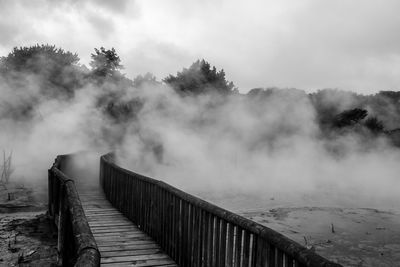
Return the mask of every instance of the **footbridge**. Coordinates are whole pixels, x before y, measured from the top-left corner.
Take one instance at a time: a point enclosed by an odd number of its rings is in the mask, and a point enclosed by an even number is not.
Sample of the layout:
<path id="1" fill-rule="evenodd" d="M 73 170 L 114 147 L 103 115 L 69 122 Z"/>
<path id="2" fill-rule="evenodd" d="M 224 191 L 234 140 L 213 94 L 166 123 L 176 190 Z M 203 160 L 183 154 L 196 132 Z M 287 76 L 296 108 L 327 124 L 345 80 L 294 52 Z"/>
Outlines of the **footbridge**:
<path id="1" fill-rule="evenodd" d="M 58 156 L 48 172 L 49 191 L 49 213 L 57 228 L 58 234 L 58 265 L 67 266 L 140 266 L 227 267 L 309 267 L 313 266 L 334 267 L 342 266 L 322 257 L 273 230 L 180 190 L 164 182 L 147 177 L 122 168 L 116 165 L 113 154 L 101 155 L 99 182 L 94 185 L 80 184 L 80 178 L 87 174 L 81 170 L 75 171 L 69 162 L 73 155 L 64 155 Z"/>

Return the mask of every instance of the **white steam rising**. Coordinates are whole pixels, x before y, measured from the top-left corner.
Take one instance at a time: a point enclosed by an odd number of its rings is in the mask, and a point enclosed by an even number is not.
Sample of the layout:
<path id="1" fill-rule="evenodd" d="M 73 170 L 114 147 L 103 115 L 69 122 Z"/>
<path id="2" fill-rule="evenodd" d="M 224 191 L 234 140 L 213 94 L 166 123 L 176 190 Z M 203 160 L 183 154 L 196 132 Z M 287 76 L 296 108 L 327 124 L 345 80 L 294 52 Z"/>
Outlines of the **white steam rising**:
<path id="1" fill-rule="evenodd" d="M 125 167 L 168 182 L 180 188 L 202 196 L 216 196 L 221 197 L 238 194 L 268 198 L 279 196 L 290 201 L 309 198 L 313 201 L 312 205 L 347 205 L 393 207 L 398 199 L 397 189 L 400 184 L 398 177 L 400 152 L 388 145 L 384 139 L 372 140 L 367 144 L 355 134 L 347 134 L 329 141 L 320 137 L 321 134 L 317 125 L 315 111 L 307 96 L 295 90 L 276 90 L 267 98 L 262 99 L 235 95 L 224 99 L 216 96 L 180 97 L 167 87 L 143 88 L 135 93 L 144 99 L 145 104 L 138 117 L 138 122 L 132 124 L 120 149 L 120 161 Z"/>
<path id="2" fill-rule="evenodd" d="M 86 150 L 103 153 L 116 148 L 119 163 L 132 170 L 167 182 L 177 187 L 202 196 L 256 195 L 262 198 L 282 198 L 290 201 L 309 199 L 313 205 L 338 205 L 375 206 L 391 208 L 400 200 L 398 189 L 400 185 L 400 151 L 390 146 L 382 139 L 373 140 L 368 145 L 356 135 L 349 134 L 329 140 L 323 138 L 316 122 L 316 114 L 308 96 L 296 90 L 275 90 L 266 98 L 252 97 L 238 94 L 226 97 L 207 95 L 195 97 L 181 97 L 166 85 L 148 86 L 129 90 L 122 99 L 140 99 L 143 105 L 136 117 L 125 123 L 123 127 L 107 118 L 96 106 L 96 98 L 106 90 L 114 90 L 107 87 L 87 86 L 76 91 L 74 98 L 70 100 L 40 99 L 32 120 L 21 121 L 6 117 L 0 118 L 0 147 L 6 151 L 13 151 L 14 177 L 41 184 L 45 188 L 47 170 L 57 154 L 63 154 Z M 28 94 L 23 97 L 15 97 L 13 88 L 0 85 L 1 95 L 0 108 L 26 98 L 40 96 L 33 82 Z M 119 143 L 109 144 L 111 134 Z"/>

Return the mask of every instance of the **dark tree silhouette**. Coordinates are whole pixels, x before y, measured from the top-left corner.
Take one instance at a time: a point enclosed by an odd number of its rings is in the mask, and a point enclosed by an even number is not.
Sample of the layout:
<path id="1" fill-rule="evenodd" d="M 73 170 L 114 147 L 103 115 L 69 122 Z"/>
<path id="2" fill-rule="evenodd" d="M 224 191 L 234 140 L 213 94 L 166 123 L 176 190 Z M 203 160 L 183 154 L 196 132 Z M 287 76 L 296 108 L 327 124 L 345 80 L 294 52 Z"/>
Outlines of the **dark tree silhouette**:
<path id="1" fill-rule="evenodd" d="M 53 45 L 40 45 L 39 44 L 29 47 L 14 47 L 12 52 L 11 52 L 5 57 L 1 57 L 0 62 L 0 70 L 4 73 L 12 71 L 20 71 L 37 73 L 41 73 L 47 71 L 55 72 L 64 67 L 77 65 L 79 61 L 78 55 L 64 50 L 60 48 L 57 48 Z"/>
<path id="2" fill-rule="evenodd" d="M 117 74 L 119 74 L 120 76 L 119 69 L 120 71 L 123 67 L 120 63 L 121 61 L 114 48 L 107 50 L 103 47 L 99 49 L 95 48 L 95 53 L 91 55 L 92 60 L 90 63 L 90 65 L 94 74 L 101 77 L 113 76 Z"/>
<path id="3" fill-rule="evenodd" d="M 367 119 L 364 124 L 365 124 L 366 127 L 374 133 L 379 133 L 384 131 L 384 126 L 382 122 L 375 117 L 371 117 Z"/>
<path id="4" fill-rule="evenodd" d="M 133 81 L 133 86 L 137 88 L 138 88 L 144 85 L 159 85 L 160 83 L 157 79 L 153 74 L 149 72 L 142 76 L 143 75 L 140 75 L 136 76 Z"/>
<path id="5" fill-rule="evenodd" d="M 73 97 L 75 89 L 81 86 L 83 75 L 82 67 L 78 65 L 79 59 L 78 55 L 64 50 L 53 45 L 37 45 L 27 47 L 15 47 L 7 56 L 0 59 L 0 73 L 6 81 L 13 82 L 22 82 L 27 74 L 34 75 L 42 93 L 52 97 Z"/>
<path id="6" fill-rule="evenodd" d="M 121 61 L 114 48 L 108 49 L 108 50 L 103 47 L 99 49 L 95 48 L 95 53 L 91 55 L 92 61 L 89 63 L 92 68 L 92 79 L 100 85 L 106 82 L 106 87 L 113 89 L 99 95 L 96 104 L 99 109 L 110 119 L 116 124 L 128 122 L 129 120 L 134 118 L 141 107 L 141 102 L 136 99 L 124 99 L 125 94 L 132 86 L 132 81 L 125 77 L 120 71 L 123 67 Z"/>
<path id="7" fill-rule="evenodd" d="M 400 101 L 400 92 L 398 91 L 381 91 L 376 95 L 378 96 L 380 96 L 378 95 L 383 96 L 388 98 L 396 102 Z"/>
<path id="8" fill-rule="evenodd" d="M 344 111 L 335 116 L 333 123 L 333 125 L 339 128 L 340 128 L 353 125 L 358 123 L 367 116 L 368 113 L 367 110 L 356 108 L 355 109 L 347 110 Z"/>
<path id="9" fill-rule="evenodd" d="M 163 80 L 166 83 L 170 85 L 178 92 L 184 94 L 192 94 L 196 95 L 204 93 L 214 92 L 222 94 L 227 94 L 232 92 L 236 89 L 233 83 L 226 80 L 224 70 L 217 71 L 215 67 L 211 67 L 211 65 L 203 59 L 204 60 L 198 60 L 191 65 L 188 69 L 184 68 L 181 72 L 178 72 L 176 76 L 170 75 Z"/>

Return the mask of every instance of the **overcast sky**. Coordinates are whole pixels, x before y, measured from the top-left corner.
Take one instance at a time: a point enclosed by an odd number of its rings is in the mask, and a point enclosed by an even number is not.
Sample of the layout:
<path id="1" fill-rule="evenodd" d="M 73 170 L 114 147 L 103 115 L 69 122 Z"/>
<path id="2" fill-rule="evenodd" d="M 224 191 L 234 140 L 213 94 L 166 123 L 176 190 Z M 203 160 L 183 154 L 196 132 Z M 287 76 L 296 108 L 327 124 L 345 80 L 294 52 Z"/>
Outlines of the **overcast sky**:
<path id="1" fill-rule="evenodd" d="M 88 64 L 94 47 L 115 47 L 121 58 L 128 78 L 150 71 L 160 79 L 171 73 L 175 73 L 200 58 L 204 58 L 217 67 L 225 69 L 228 79 L 233 81 L 243 92 L 255 87 L 294 87 L 311 91 L 323 88 L 337 88 L 364 93 L 372 93 L 381 90 L 400 90 L 400 1 L 396 0 L 249 0 L 140 0 L 135 1 L 117 0 L 90 0 L 86 1 L 70 0 L 0 0 L 0 55 L 6 55 L 13 47 L 44 43 L 54 44 L 70 51 L 79 53 L 82 63 Z"/>

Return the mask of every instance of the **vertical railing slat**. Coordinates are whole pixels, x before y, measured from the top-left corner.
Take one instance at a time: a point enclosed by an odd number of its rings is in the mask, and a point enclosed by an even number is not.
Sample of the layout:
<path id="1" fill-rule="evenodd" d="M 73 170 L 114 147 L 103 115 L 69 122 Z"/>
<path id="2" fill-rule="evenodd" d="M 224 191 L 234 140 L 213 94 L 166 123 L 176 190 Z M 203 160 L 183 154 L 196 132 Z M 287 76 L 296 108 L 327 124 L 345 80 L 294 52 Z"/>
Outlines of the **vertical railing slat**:
<path id="1" fill-rule="evenodd" d="M 202 225 L 203 229 L 202 244 L 203 244 L 202 249 L 203 254 L 202 257 L 202 266 L 206 267 L 210 265 L 208 265 L 209 251 L 209 226 L 210 216 L 208 212 L 204 211 L 203 214 L 204 215 L 203 218 Z"/>
<path id="2" fill-rule="evenodd" d="M 243 238 L 244 239 L 243 244 L 243 256 L 242 265 L 240 266 L 247 267 L 249 266 L 250 254 L 250 234 L 249 232 L 245 230 L 243 233 L 244 233 Z"/>
<path id="3" fill-rule="evenodd" d="M 277 248 L 275 249 L 276 251 L 276 255 L 277 261 L 276 259 L 277 265 L 279 267 L 283 267 L 284 265 L 284 256 L 282 250 L 281 250 Z"/>
<path id="4" fill-rule="evenodd" d="M 226 267 L 267 267 L 304 267 L 298 261 L 288 255 L 284 245 L 272 240 L 276 240 L 276 236 L 270 229 L 266 229 L 234 214 L 224 211 L 219 208 L 171 187 L 161 182 L 124 170 L 112 164 L 112 159 L 108 160 L 107 156 L 101 158 L 100 175 L 100 181 L 106 195 L 112 203 L 138 225 L 140 229 L 147 233 L 175 260 L 178 265 L 188 267 L 194 266 L 199 267 L 217 266 Z M 57 199 L 57 190 L 49 190 L 49 200 Z M 59 209 L 58 205 L 49 204 L 49 214 Z M 54 189 L 56 182 L 51 179 L 49 173 L 49 186 Z M 285 244 L 290 244 L 283 238 Z M 268 237 L 271 232 L 273 238 Z M 288 253 L 293 256 L 293 252 Z"/>
<path id="5" fill-rule="evenodd" d="M 220 258 L 220 245 L 221 239 L 220 235 L 221 233 L 220 229 L 221 225 L 221 221 L 219 217 L 216 217 L 215 219 L 214 234 L 215 232 L 214 239 L 214 253 L 213 262 L 213 266 L 217 266 L 219 264 Z"/>
<path id="6" fill-rule="evenodd" d="M 227 257 L 225 266 L 228 267 L 229 267 L 233 266 L 234 258 L 234 246 L 235 228 L 233 224 L 231 223 L 228 224 L 229 228 L 228 230 L 227 245 Z"/>
<path id="7" fill-rule="evenodd" d="M 193 227 L 194 231 L 193 236 L 194 234 L 194 239 L 193 254 L 194 252 L 193 259 L 193 266 L 195 267 L 199 267 L 201 266 L 202 248 L 202 234 L 203 236 L 202 229 L 203 231 L 202 222 L 202 214 L 201 209 L 200 209 L 196 207 L 194 209 L 194 223 Z"/>
<path id="8" fill-rule="evenodd" d="M 267 266 L 267 256 L 268 248 L 266 243 L 262 238 L 258 236 L 256 239 L 255 246 L 256 255 L 255 266 L 258 267 L 263 267 Z"/>
<path id="9" fill-rule="evenodd" d="M 234 228 L 236 228 L 235 235 L 235 245 L 234 249 L 235 253 L 234 264 L 235 267 L 239 267 L 241 266 L 242 256 L 242 228 L 238 226 Z"/>
<path id="10" fill-rule="evenodd" d="M 224 267 L 225 265 L 226 256 L 227 238 L 227 223 L 226 221 L 222 219 L 221 222 L 221 230 L 220 239 L 219 256 L 220 254 L 218 265 Z"/>

